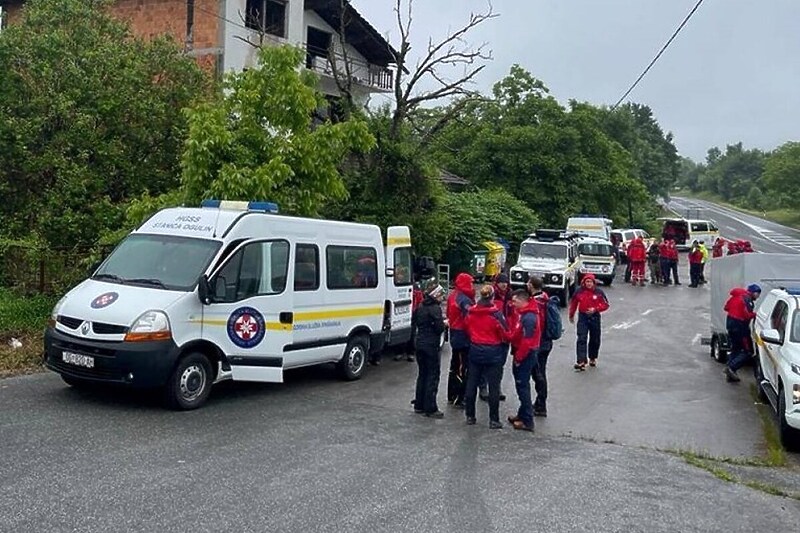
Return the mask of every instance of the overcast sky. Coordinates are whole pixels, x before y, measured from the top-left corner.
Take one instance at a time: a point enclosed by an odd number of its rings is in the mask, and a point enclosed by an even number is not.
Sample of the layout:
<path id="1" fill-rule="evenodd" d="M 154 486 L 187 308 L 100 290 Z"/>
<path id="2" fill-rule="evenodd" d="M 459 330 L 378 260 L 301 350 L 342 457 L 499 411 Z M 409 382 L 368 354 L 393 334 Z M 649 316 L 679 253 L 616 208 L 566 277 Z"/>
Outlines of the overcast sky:
<path id="1" fill-rule="evenodd" d="M 771 149 L 789 140 L 800 139 L 800 0 L 707 0 L 628 99 L 650 105 L 663 128 L 672 131 L 681 154 L 702 161 L 708 148 L 742 141 L 748 147 Z M 517 62 L 549 86 L 552 94 L 564 103 L 573 98 L 599 104 L 613 104 L 634 81 L 694 5 L 697 0 L 493 0 L 494 10 L 501 15 L 473 33 L 471 43 L 490 42 L 494 58 L 478 80 L 477 88 L 488 91 L 493 83 L 508 73 L 510 66 Z M 443 36 L 447 29 L 460 27 L 472 11 L 484 10 L 486 0 L 415 0 L 412 43 L 418 52 L 424 51 L 428 37 Z M 392 0 L 352 0 L 358 10 L 395 45 L 399 42 Z"/>

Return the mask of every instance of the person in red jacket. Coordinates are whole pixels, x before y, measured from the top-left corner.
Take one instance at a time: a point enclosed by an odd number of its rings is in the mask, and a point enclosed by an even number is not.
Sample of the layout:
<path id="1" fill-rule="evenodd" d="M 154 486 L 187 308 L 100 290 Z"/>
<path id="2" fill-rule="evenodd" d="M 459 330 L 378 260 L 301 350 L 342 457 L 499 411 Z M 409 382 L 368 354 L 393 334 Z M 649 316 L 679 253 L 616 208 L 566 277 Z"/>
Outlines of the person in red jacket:
<path id="1" fill-rule="evenodd" d="M 726 243 L 725 239 L 719 237 L 714 243 L 712 250 L 712 257 L 715 258 L 723 257 L 724 253 L 724 247 Z"/>
<path id="2" fill-rule="evenodd" d="M 458 407 L 463 407 L 470 342 L 466 327 L 466 320 L 469 309 L 474 305 L 475 294 L 473 277 L 466 273 L 460 273 L 455 280 L 455 288 L 448 298 L 446 315 L 449 323 L 449 340 L 452 352 L 449 372 L 447 397 L 449 402 Z"/>
<path id="3" fill-rule="evenodd" d="M 578 371 L 585 370 L 588 350 L 589 366 L 596 367 L 601 341 L 601 314 L 609 309 L 610 305 L 604 292 L 596 286 L 596 281 L 593 274 L 587 274 L 584 278 L 581 286 L 574 294 L 569 306 L 569 319 L 571 323 L 575 323 L 575 314 L 578 313 L 577 336 L 576 352 L 577 356 L 577 361 L 573 368 Z"/>
<path id="4" fill-rule="evenodd" d="M 671 267 L 669 245 L 667 240 L 662 240 L 659 246 L 659 254 L 661 277 L 661 281 L 664 286 L 668 286 L 671 282 L 670 272 L 671 274 Z"/>
<path id="5" fill-rule="evenodd" d="M 669 259 L 669 264 L 672 278 L 673 278 L 674 285 L 678 286 L 681 285 L 679 279 L 678 270 L 680 255 L 674 240 L 668 242 L 667 248 Z"/>
<path id="6" fill-rule="evenodd" d="M 519 289 L 513 293 L 513 302 L 519 317 L 515 330 L 511 334 L 512 353 L 514 354 L 513 373 L 520 406 L 516 415 L 507 418 L 516 430 L 534 431 L 534 414 L 531 396 L 531 377 L 538 362 L 538 351 L 541 344 L 543 320 L 541 316 L 543 307 L 530 295 L 526 289 Z"/>
<path id="7" fill-rule="evenodd" d="M 698 288 L 701 282 L 701 276 L 703 268 L 703 262 L 704 256 L 698 241 L 696 239 L 692 245 L 689 255 L 690 277 L 691 282 L 689 286 L 691 288 Z"/>
<path id="8" fill-rule="evenodd" d="M 730 296 L 723 309 L 727 314 L 726 327 L 731 347 L 728 363 L 724 371 L 724 375 L 729 382 L 736 382 L 741 381 L 736 372 L 753 356 L 753 350 L 750 333 L 750 324 L 756 315 L 754 311 L 755 302 L 761 294 L 761 288 L 756 284 L 752 284 L 746 288 L 735 288 L 730 291 Z"/>
<path id="9" fill-rule="evenodd" d="M 512 295 L 509 283 L 509 277 L 505 274 L 499 274 L 496 278 L 493 288 L 494 292 L 494 301 L 495 305 L 503 314 L 507 321 L 509 320 L 515 311 L 512 301 Z"/>
<path id="10" fill-rule="evenodd" d="M 480 299 L 476 305 L 470 308 L 466 320 L 466 325 L 470 341 L 468 360 L 469 365 L 465 395 L 465 412 L 467 424 L 473 426 L 476 422 L 475 404 L 477 396 L 478 386 L 484 377 L 488 383 L 489 393 L 488 403 L 489 405 L 490 429 L 501 429 L 502 425 L 499 420 L 499 398 L 503 369 L 508 353 L 506 345 L 510 342 L 510 336 L 502 313 L 495 308 L 493 300 L 494 293 L 491 285 L 485 285 L 481 290 Z"/>
<path id="11" fill-rule="evenodd" d="M 642 239 L 638 237 L 633 239 L 627 249 L 628 258 L 631 266 L 631 281 L 633 286 L 639 285 L 644 287 L 645 283 L 645 265 L 647 258 L 647 249 Z"/>

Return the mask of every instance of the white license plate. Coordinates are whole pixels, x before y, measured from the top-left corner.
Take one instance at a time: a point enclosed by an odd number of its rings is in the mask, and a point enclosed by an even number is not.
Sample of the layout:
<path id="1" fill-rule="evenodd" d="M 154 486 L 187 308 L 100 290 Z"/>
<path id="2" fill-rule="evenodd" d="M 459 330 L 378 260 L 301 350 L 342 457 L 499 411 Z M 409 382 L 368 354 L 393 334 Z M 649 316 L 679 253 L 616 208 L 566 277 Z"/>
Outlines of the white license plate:
<path id="1" fill-rule="evenodd" d="M 395 314 L 398 315 L 407 315 L 410 313 L 410 309 L 411 309 L 409 305 L 403 305 L 405 306 L 400 306 L 395 308 Z"/>
<path id="2" fill-rule="evenodd" d="M 89 368 L 94 368 L 94 357 L 75 353 L 71 352 L 64 351 L 62 354 L 62 361 L 66 363 L 78 366 Z"/>

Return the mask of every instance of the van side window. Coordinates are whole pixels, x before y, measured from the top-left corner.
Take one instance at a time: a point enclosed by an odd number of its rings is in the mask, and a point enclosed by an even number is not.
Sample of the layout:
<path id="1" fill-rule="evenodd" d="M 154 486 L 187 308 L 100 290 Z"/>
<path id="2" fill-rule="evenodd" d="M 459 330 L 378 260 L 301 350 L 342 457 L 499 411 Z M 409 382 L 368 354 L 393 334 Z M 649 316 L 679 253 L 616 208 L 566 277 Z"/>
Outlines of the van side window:
<path id="1" fill-rule="evenodd" d="M 216 276 L 215 287 L 216 301 L 222 303 L 239 301 L 256 296 L 280 294 L 285 290 L 289 255 L 289 243 L 285 241 L 262 241 L 248 244 L 236 252 Z"/>
<path id="2" fill-rule="evenodd" d="M 376 288 L 378 284 L 377 252 L 374 248 L 341 246 L 327 246 L 326 251 L 326 259 L 327 287 L 332 290 L 343 289 Z"/>
<path id="3" fill-rule="evenodd" d="M 319 269 L 319 249 L 316 245 L 310 244 L 297 244 L 296 249 L 294 283 L 294 291 L 315 291 L 319 289 L 320 282 Z"/>
<path id="4" fill-rule="evenodd" d="M 394 285 L 400 287 L 412 285 L 412 253 L 411 248 L 399 248 L 394 250 L 394 267 L 395 271 L 394 276 Z"/>
<path id="5" fill-rule="evenodd" d="M 691 232 L 708 232 L 708 224 L 705 222 L 693 222 L 695 223 L 691 223 Z"/>

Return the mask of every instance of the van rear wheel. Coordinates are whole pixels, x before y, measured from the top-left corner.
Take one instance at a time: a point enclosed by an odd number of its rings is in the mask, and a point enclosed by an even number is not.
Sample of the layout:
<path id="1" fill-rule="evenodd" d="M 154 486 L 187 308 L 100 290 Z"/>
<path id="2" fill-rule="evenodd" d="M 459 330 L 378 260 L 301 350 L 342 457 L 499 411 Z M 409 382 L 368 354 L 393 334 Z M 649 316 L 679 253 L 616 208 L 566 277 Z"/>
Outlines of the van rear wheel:
<path id="1" fill-rule="evenodd" d="M 365 336 L 358 336 L 351 339 L 348 343 L 342 358 L 337 365 L 339 372 L 343 379 L 350 381 L 358 380 L 362 377 L 367 363 L 369 342 Z"/>
<path id="2" fill-rule="evenodd" d="M 165 400 L 168 407 L 177 410 L 192 410 L 200 407 L 207 401 L 213 382 L 212 367 L 210 362 L 204 354 L 195 352 L 190 354 L 179 361 L 169 379 L 165 388 Z"/>

